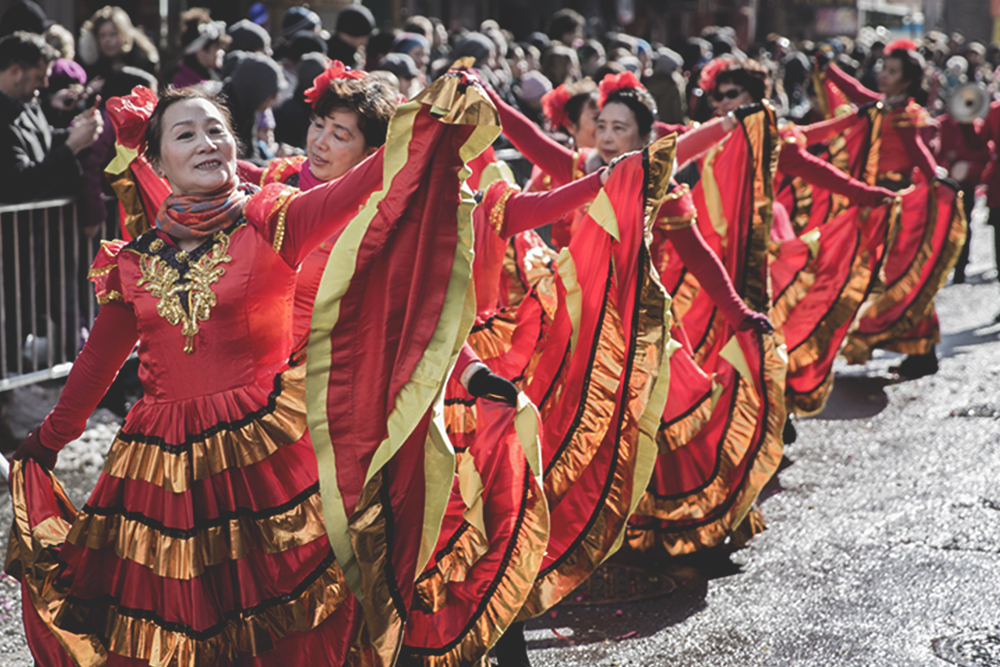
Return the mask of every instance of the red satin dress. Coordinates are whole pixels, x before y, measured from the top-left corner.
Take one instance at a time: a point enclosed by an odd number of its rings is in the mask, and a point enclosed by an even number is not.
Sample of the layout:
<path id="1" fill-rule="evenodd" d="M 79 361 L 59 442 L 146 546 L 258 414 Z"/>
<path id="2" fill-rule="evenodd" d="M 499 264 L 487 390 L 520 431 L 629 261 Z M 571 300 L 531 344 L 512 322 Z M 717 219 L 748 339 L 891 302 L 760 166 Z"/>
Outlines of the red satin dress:
<path id="1" fill-rule="evenodd" d="M 357 194 L 376 188 L 381 178 L 381 155 L 345 178 L 346 190 L 328 188 L 281 201 L 284 216 L 249 215 L 192 251 L 182 251 L 164 232 L 152 229 L 131 242 L 105 243 L 90 272 L 102 307 L 90 340 L 77 360 L 59 403 L 37 432 L 42 444 L 57 449 L 81 433 L 92 410 L 137 340 L 144 397 L 131 409 L 109 452 L 106 465 L 86 505 L 76 513 L 68 505 L 50 519 L 64 531 L 57 560 L 24 573 L 34 592 L 26 599 L 26 626 L 35 655 L 48 655 L 64 665 L 67 653 L 79 659 L 106 653 L 106 665 L 228 665 L 343 664 L 349 657 L 361 615 L 331 549 L 324 526 L 315 455 L 306 427 L 303 366 L 290 366 L 292 293 L 299 264 L 315 245 L 351 219 L 340 212 L 357 210 Z"/>
<path id="2" fill-rule="evenodd" d="M 940 329 L 933 302 L 936 292 L 944 285 L 964 243 L 967 226 L 960 193 L 950 184 L 936 179 L 934 160 L 923 137 L 931 131 L 933 123 L 923 108 L 910 99 L 899 105 L 887 105 L 880 95 L 868 89 L 834 65 L 830 65 L 827 75 L 852 102 L 858 105 L 873 102 L 882 104 L 867 110 L 868 132 L 861 133 L 864 141 L 857 142 L 851 162 L 866 166 L 855 177 L 899 192 L 912 184 L 917 187 L 904 192 L 899 228 L 886 254 L 883 270 L 885 290 L 873 298 L 850 335 L 843 352 L 850 363 L 865 363 L 876 347 L 916 355 L 931 353 L 940 339 Z"/>

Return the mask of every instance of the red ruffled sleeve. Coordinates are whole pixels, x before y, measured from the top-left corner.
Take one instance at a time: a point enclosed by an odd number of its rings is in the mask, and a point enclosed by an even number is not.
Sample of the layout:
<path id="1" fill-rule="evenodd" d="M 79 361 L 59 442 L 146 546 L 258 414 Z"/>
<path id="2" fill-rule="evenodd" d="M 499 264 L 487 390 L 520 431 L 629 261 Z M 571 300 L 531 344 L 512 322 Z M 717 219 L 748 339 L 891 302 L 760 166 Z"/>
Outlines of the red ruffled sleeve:
<path id="1" fill-rule="evenodd" d="M 104 305 L 113 301 L 123 301 L 123 292 L 118 267 L 119 253 L 125 245 L 124 241 L 117 240 L 113 241 L 103 241 L 88 273 L 88 278 L 93 282 L 98 303 Z"/>

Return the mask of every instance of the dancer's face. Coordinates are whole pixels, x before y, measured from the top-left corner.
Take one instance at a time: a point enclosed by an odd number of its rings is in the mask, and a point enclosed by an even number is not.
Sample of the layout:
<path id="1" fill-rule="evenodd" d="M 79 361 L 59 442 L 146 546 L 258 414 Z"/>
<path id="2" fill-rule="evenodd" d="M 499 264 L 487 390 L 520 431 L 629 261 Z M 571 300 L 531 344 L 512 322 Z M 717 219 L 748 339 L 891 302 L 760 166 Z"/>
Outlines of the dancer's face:
<path id="1" fill-rule="evenodd" d="M 220 190 L 228 183 L 235 183 L 236 163 L 236 147 L 235 140 L 219 109 L 207 100 L 197 98 L 180 101 L 171 105 L 163 115 L 162 123 L 163 131 L 160 148 L 160 156 L 156 165 L 170 183 L 173 192 L 188 194 L 209 194 Z"/>
<path id="2" fill-rule="evenodd" d="M 605 104 L 598 117 L 595 137 L 597 150 L 603 161 L 607 163 L 613 159 L 628 152 L 642 149 L 648 141 L 648 135 L 644 136 L 639 134 L 639 128 L 634 113 L 627 105 L 620 102 L 610 102 Z"/>
<path id="3" fill-rule="evenodd" d="M 910 82 L 903 79 L 903 64 L 899 58 L 885 58 L 882 62 L 882 66 L 879 71 L 877 77 L 878 90 L 883 93 L 888 97 L 893 97 L 906 91 Z"/>
<path id="4" fill-rule="evenodd" d="M 754 100 L 750 94 L 743 88 L 731 82 L 725 82 L 716 84 L 716 88 L 712 95 L 712 102 L 718 115 L 724 115 L 744 105 L 753 104 Z"/>
<path id="5" fill-rule="evenodd" d="M 307 133 L 307 153 L 312 174 L 321 181 L 328 181 L 340 177 L 376 150 L 367 146 L 364 136 L 358 125 L 359 115 L 354 111 L 336 107 L 326 116 L 313 118 Z"/>
<path id="6" fill-rule="evenodd" d="M 567 130 L 573 138 L 576 148 L 590 148 L 595 147 L 597 123 L 599 112 L 596 102 L 591 101 L 584 106 L 577 124 L 570 121 L 567 122 Z"/>

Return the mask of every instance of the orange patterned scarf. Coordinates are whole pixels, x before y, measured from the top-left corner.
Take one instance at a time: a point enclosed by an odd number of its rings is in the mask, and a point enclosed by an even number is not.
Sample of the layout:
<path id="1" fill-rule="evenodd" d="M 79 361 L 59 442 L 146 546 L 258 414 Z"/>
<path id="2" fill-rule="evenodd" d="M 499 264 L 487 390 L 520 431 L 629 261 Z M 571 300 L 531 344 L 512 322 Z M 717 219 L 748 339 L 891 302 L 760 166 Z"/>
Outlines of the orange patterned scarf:
<path id="1" fill-rule="evenodd" d="M 245 188 L 228 184 L 217 192 L 205 195 L 171 194 L 164 201 L 159 210 L 156 220 L 156 226 L 173 237 L 180 239 L 204 238 L 229 227 L 242 216 L 248 193 Z"/>

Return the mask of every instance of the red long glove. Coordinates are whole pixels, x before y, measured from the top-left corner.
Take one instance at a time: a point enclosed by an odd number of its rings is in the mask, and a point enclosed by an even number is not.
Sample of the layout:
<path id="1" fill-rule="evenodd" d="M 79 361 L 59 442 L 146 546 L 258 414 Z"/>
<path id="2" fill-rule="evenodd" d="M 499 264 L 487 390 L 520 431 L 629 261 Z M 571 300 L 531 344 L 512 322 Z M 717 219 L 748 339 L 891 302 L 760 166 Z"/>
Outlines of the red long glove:
<path id="1" fill-rule="evenodd" d="M 766 333 L 774 330 L 767 317 L 748 308 L 736 291 L 720 260 L 707 245 L 697 228 L 693 225 L 683 228 L 667 231 L 666 236 L 672 243 L 684 264 L 692 273 L 729 323 L 736 329 L 741 331 L 755 328 Z"/>
<path id="2" fill-rule="evenodd" d="M 601 189 L 601 174 L 603 170 L 599 170 L 591 175 L 549 191 L 524 193 L 516 193 L 508 199 L 506 206 L 505 236 L 509 238 L 521 232 L 533 229 L 554 222 L 571 211 L 592 201 Z"/>
<path id="3" fill-rule="evenodd" d="M 88 419 L 114 380 L 119 370 L 131 352 L 138 338 L 136 319 L 132 309 L 122 304 L 113 302 L 101 307 L 86 344 L 74 363 L 57 404 L 38 428 L 33 431 L 15 453 L 13 459 L 33 458 L 49 469 L 55 464 L 56 454 L 69 442 L 83 434 Z"/>
<path id="4" fill-rule="evenodd" d="M 873 207 L 881 205 L 886 198 L 892 199 L 896 194 L 886 188 L 871 186 L 850 177 L 831 164 L 809 153 L 797 144 L 783 143 L 779 155 L 779 167 L 782 172 L 799 177 L 809 183 L 819 186 L 846 197 L 853 203 Z"/>
<path id="5" fill-rule="evenodd" d="M 499 111 L 503 133 L 528 160 L 551 177 L 554 185 L 561 185 L 569 183 L 573 180 L 575 153 L 557 142 L 547 135 L 534 123 L 519 111 L 508 104 L 493 90 L 487 87 L 487 92 Z"/>

